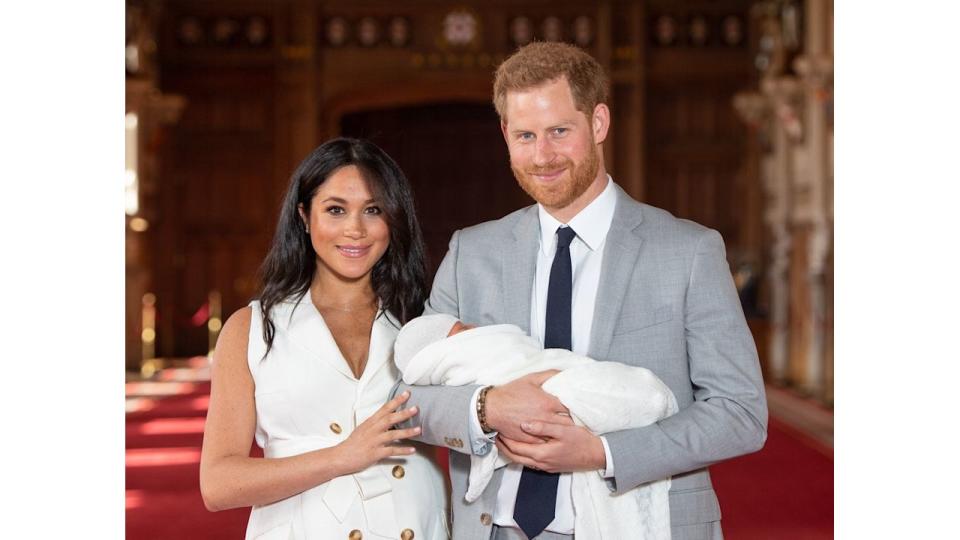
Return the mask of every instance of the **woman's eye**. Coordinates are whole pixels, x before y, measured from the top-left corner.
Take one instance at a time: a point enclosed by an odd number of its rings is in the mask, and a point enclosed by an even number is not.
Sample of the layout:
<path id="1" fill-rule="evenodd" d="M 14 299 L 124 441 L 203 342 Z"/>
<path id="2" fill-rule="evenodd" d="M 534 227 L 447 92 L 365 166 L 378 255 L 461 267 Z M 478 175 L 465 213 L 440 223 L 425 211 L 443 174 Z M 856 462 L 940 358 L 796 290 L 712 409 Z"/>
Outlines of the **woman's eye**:
<path id="1" fill-rule="evenodd" d="M 345 211 L 342 207 L 338 206 L 331 206 L 326 209 L 326 212 L 333 215 L 339 215 L 345 213 Z"/>
<path id="2" fill-rule="evenodd" d="M 382 211 L 379 207 L 375 206 L 372 206 L 365 209 L 365 213 L 374 215 L 378 215 L 382 213 Z"/>

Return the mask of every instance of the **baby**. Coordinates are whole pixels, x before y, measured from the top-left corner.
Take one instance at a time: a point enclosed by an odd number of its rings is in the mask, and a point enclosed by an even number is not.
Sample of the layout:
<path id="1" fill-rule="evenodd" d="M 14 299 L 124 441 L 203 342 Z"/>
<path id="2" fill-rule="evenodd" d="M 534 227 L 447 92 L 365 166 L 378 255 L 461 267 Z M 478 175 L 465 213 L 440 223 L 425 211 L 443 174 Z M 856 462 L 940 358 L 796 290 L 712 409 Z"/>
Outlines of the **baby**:
<path id="1" fill-rule="evenodd" d="M 415 385 L 439 385 L 456 386 L 470 384 L 500 385 L 530 373 L 553 369 L 561 371 L 541 384 L 543 390 L 557 397 L 569 410 L 574 422 L 597 434 L 646 426 L 675 413 L 677 409 L 675 397 L 667 386 L 648 369 L 612 362 L 600 362 L 564 349 L 543 349 L 539 342 L 514 325 L 469 326 L 449 315 L 436 314 L 416 318 L 402 327 L 395 344 L 394 358 L 405 383 Z M 573 473 L 573 505 L 579 509 L 593 508 L 593 512 L 576 512 L 575 535 L 582 538 L 669 538 L 668 478 L 649 483 L 615 496 L 596 472 Z M 466 501 L 471 503 L 480 496 L 496 469 L 507 464 L 494 447 L 486 456 L 472 455 Z M 638 516 L 635 523 L 623 516 Z"/>

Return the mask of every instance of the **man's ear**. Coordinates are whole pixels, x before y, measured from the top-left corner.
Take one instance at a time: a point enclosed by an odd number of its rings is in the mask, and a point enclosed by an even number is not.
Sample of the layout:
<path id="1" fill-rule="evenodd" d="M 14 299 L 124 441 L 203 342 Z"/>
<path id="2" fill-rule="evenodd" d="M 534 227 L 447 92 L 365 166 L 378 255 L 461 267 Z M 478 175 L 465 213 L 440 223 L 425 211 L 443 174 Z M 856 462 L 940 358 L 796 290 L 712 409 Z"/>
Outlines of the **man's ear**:
<path id="1" fill-rule="evenodd" d="M 500 126 L 502 134 L 506 143 L 509 144 L 509 140 L 507 132 L 507 124 L 506 122 L 502 117 L 500 121 Z"/>
<path id="2" fill-rule="evenodd" d="M 599 144 L 603 143 L 607 135 L 610 123 L 610 111 L 606 104 L 600 103 L 595 106 L 591 120 L 592 127 L 595 143 Z"/>

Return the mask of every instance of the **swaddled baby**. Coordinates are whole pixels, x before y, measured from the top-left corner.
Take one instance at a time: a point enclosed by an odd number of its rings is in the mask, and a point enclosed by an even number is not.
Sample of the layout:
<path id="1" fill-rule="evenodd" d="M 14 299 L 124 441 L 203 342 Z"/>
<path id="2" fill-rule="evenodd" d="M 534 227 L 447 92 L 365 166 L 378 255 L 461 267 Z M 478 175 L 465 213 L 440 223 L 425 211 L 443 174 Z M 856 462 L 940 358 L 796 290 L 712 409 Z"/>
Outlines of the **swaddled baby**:
<path id="1" fill-rule="evenodd" d="M 415 385 L 441 385 L 456 386 L 470 384 L 500 385 L 533 372 L 555 369 L 561 371 L 541 384 L 543 390 L 557 397 L 570 412 L 574 422 L 598 434 L 649 425 L 676 412 L 677 403 L 670 389 L 648 369 L 614 362 L 600 362 L 564 349 L 543 349 L 539 342 L 514 325 L 468 326 L 448 314 L 437 314 L 415 318 L 402 328 L 396 340 L 394 358 L 405 383 Z M 575 472 L 572 477 L 575 512 L 575 535 L 584 538 L 669 538 L 668 479 L 649 483 L 615 496 L 596 472 Z M 495 469 L 507 463 L 494 446 L 486 456 L 472 455 L 466 502 L 472 502 L 478 498 L 488 483 Z"/>

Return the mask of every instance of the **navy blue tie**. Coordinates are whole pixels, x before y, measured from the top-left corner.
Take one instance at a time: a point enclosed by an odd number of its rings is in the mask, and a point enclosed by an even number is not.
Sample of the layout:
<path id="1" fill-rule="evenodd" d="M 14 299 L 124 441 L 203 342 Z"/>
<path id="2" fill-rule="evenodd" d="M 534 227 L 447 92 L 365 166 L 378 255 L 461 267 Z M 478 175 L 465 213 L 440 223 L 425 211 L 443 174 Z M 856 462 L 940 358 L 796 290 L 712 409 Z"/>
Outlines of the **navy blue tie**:
<path id="1" fill-rule="evenodd" d="M 571 331 L 572 267 L 569 247 L 576 234 L 570 227 L 562 227 L 557 230 L 557 246 L 550 273 L 547 297 L 544 342 L 545 348 L 560 348 L 570 350 L 572 341 Z M 523 467 L 515 504 L 514 519 L 529 539 L 534 539 L 554 520 L 559 474 Z"/>

